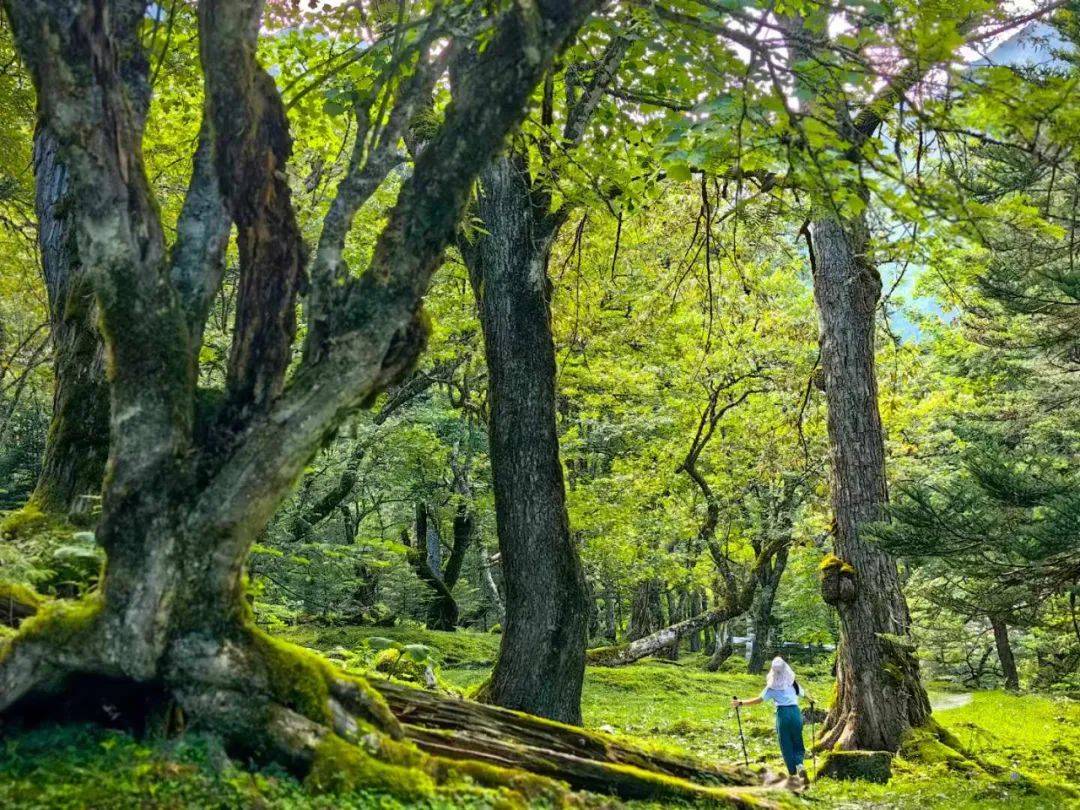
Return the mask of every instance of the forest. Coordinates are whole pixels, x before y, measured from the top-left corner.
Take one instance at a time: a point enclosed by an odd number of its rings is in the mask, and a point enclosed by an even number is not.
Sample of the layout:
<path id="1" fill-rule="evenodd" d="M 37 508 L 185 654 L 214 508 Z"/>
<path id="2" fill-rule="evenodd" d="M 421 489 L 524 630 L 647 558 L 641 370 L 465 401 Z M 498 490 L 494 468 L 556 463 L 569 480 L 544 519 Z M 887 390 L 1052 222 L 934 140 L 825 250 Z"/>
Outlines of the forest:
<path id="1" fill-rule="evenodd" d="M 0 806 L 11 808 L 1060 808 L 1080 805 L 1080 5 L 1067 0 L 0 0 Z"/>

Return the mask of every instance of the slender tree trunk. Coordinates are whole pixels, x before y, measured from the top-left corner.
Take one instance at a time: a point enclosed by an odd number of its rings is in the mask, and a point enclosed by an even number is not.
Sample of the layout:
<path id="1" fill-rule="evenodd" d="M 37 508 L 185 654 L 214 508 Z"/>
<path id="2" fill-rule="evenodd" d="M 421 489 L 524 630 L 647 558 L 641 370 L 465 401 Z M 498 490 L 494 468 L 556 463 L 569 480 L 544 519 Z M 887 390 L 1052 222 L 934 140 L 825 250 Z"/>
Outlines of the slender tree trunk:
<path id="1" fill-rule="evenodd" d="M 537 221 L 525 159 L 515 153 L 495 159 L 482 173 L 477 212 L 487 233 L 472 241 L 460 240 L 482 321 L 489 378 L 490 450 L 499 540 L 506 592 L 506 618 L 499 655 L 486 696 L 492 703 L 567 722 L 581 723 L 580 703 L 588 618 L 584 575 L 569 529 L 556 427 L 555 356 L 552 334 L 547 269 L 554 232 Z"/>
<path id="2" fill-rule="evenodd" d="M 1019 690 L 1019 676 L 1008 633 L 1008 627 L 1004 617 L 992 614 L 989 618 L 992 626 L 997 654 L 1001 665 L 1006 688 L 1012 690 Z"/>
<path id="3" fill-rule="evenodd" d="M 701 612 L 702 608 L 701 592 L 695 589 L 691 593 L 689 597 L 689 611 L 690 615 L 695 615 Z M 702 632 L 698 631 L 690 634 L 689 639 L 689 647 L 691 652 L 699 652 L 702 647 Z"/>
<path id="4" fill-rule="evenodd" d="M 733 653 L 734 649 L 726 623 L 715 624 L 714 647 L 710 660 L 706 663 L 706 670 L 712 672 L 718 671 Z"/>
<path id="5" fill-rule="evenodd" d="M 402 540 L 409 548 L 408 556 L 419 577 L 432 591 L 427 606 L 426 624 L 429 629 L 442 630 L 453 630 L 458 624 L 458 606 L 452 592 L 453 584 L 447 582 L 441 569 L 437 567 L 441 554 L 441 548 L 437 557 L 432 554 L 432 534 L 436 535 L 434 543 L 438 543 L 437 533 L 432 527 L 427 508 L 423 502 L 417 502 L 415 508 L 415 542 L 411 542 L 406 531 L 402 532 Z M 456 583 L 457 574 L 453 577 Z"/>
<path id="6" fill-rule="evenodd" d="M 38 221 L 38 239 L 48 300 L 54 370 L 53 413 L 40 475 L 31 501 L 44 511 L 68 514 L 79 495 L 99 495 L 109 444 L 109 395 L 105 379 L 103 344 L 96 325 L 97 314 L 92 288 L 80 263 L 72 206 L 76 204 L 66 167 L 59 153 L 59 144 L 46 125 L 39 125 L 34 137 L 35 205 Z"/>
<path id="7" fill-rule="evenodd" d="M 618 597 L 614 587 L 609 584 L 606 589 L 604 595 L 605 638 L 613 643 L 617 640 L 618 630 L 618 623 L 616 611 L 616 604 Z"/>
<path id="8" fill-rule="evenodd" d="M 635 641 L 650 636 L 664 627 L 662 608 L 660 600 L 660 581 L 654 578 L 650 578 L 639 583 L 635 588 L 632 599 L 630 620 L 627 635 L 628 640 Z"/>
<path id="9" fill-rule="evenodd" d="M 759 576 L 759 583 L 751 610 L 753 641 L 747 668 L 748 673 L 759 673 L 763 671 L 773 634 L 773 621 L 772 612 L 782 575 L 786 567 L 789 545 L 784 545 L 774 558 L 771 565 L 762 569 Z"/>
<path id="10" fill-rule="evenodd" d="M 481 574 L 482 584 L 492 607 L 496 613 L 496 622 L 501 625 L 505 620 L 505 611 L 504 602 L 493 573 L 494 563 L 491 557 L 485 550 L 480 549 L 482 571 Z"/>
<path id="11" fill-rule="evenodd" d="M 837 661 L 837 697 L 822 731 L 821 746 L 897 751 L 906 729 L 927 722 L 930 712 L 910 634 L 910 619 L 894 560 L 859 537 L 860 525 L 883 518 L 887 497 L 883 430 L 878 407 L 874 344 L 875 312 L 881 289 L 881 279 L 867 257 L 868 237 L 865 220 L 845 221 L 821 215 L 810 226 L 814 265 L 814 291 L 821 329 L 821 360 L 824 370 L 830 444 L 831 497 L 835 559 L 823 570 L 823 595 L 839 611 L 841 630 Z"/>

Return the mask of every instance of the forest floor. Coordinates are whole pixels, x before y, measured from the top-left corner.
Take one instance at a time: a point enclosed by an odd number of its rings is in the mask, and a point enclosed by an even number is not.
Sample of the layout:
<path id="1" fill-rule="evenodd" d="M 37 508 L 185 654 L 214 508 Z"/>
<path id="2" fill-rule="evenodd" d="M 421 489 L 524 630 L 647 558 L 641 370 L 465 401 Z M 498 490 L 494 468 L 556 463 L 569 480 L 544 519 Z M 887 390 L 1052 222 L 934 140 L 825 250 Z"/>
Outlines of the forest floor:
<path id="1" fill-rule="evenodd" d="M 139 742 L 124 734 L 85 726 L 62 726 L 0 739 L 0 808 L 91 808 L 395 808 L 405 806 L 389 797 L 370 794 L 314 798 L 286 774 L 269 770 L 252 772 L 233 762 L 210 740 L 191 734 L 179 741 Z M 798 803 L 810 808 L 1034 808 L 1080 807 L 1078 803 L 1039 789 L 1039 783 L 1080 785 L 1080 702 L 1058 697 L 988 691 L 971 693 L 932 692 L 938 720 L 979 757 L 1004 769 L 999 777 L 953 771 L 945 764 L 895 762 L 893 779 L 886 785 L 826 781 L 816 782 Z M 703 671 L 704 655 L 686 655 L 677 664 L 647 660 L 625 668 L 588 670 L 583 698 L 584 724 L 653 747 L 674 748 L 719 761 L 738 762 L 743 757 L 730 696 L 750 697 L 760 691 L 762 678 L 738 671 L 743 662 L 731 659 L 718 674 Z M 484 679 L 498 649 L 498 636 L 463 632 L 447 634 L 408 628 L 306 628 L 287 631 L 289 639 L 353 661 L 369 636 L 387 636 L 404 643 L 423 643 L 434 649 L 442 682 L 464 692 Z M 779 771 L 782 767 L 773 738 L 772 709 L 760 706 L 743 709 L 742 719 L 751 766 Z M 833 684 L 822 666 L 800 667 L 801 681 L 820 704 L 827 704 Z M 474 795 L 457 794 L 429 802 L 423 807 L 494 807 L 498 798 L 481 790 Z"/>

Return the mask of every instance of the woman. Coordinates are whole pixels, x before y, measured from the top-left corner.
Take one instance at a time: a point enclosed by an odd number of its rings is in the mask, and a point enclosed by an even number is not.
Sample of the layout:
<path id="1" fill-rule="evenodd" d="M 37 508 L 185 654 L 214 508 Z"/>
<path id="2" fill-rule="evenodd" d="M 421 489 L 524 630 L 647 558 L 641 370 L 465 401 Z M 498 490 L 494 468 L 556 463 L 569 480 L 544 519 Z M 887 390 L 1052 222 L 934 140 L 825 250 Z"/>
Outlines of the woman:
<path id="1" fill-rule="evenodd" d="M 732 703 L 734 707 L 754 705 L 771 700 L 776 705 L 776 730 L 783 758 L 789 774 L 799 776 L 805 784 L 808 780 L 803 766 L 804 754 L 802 714 L 798 704 L 801 691 L 795 677 L 795 673 L 783 658 L 777 656 L 773 660 L 766 678 L 766 687 L 760 696 L 747 700 L 733 699 Z"/>

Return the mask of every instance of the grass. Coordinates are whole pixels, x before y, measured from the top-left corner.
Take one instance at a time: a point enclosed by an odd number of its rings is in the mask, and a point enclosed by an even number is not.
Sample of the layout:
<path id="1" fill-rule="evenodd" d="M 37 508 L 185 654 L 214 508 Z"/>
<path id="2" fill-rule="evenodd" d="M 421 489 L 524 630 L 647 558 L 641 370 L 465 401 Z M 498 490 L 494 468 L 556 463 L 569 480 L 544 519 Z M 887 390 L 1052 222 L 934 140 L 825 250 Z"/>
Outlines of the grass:
<path id="1" fill-rule="evenodd" d="M 16 810 L 86 810 L 156 810 L 196 808 L 203 810 L 246 810 L 250 808 L 303 808 L 307 810 L 403 810 L 411 807 L 420 810 L 483 810 L 500 807 L 500 795 L 479 789 L 460 791 L 428 800 L 403 802 L 386 795 L 363 791 L 315 797 L 290 775 L 274 770 L 249 771 L 232 762 L 213 741 L 193 734 L 172 742 L 137 742 L 129 735 L 95 726 L 70 725 L 46 727 L 0 742 L 0 807 Z"/>
<path id="2" fill-rule="evenodd" d="M 274 770 L 251 771 L 229 760 L 212 742 L 194 735 L 178 741 L 139 742 L 124 734 L 85 726 L 68 726 L 25 733 L 0 742 L 0 808 L 385 808 L 391 810 L 406 806 L 389 796 L 366 792 L 326 797 L 311 796 L 295 779 Z M 1080 784 L 1080 703 L 1063 698 L 980 691 L 968 705 L 934 715 L 977 756 L 1003 769 L 1000 777 L 972 777 L 940 766 L 910 765 L 898 760 L 889 785 L 821 781 L 813 786 L 803 802 L 808 808 L 936 808 L 1047 809 L 1080 806 L 1080 802 L 1054 790 L 1052 784 Z M 750 697 L 760 691 L 762 679 L 739 671 L 742 661 L 730 660 L 724 672 L 705 673 L 702 656 L 686 656 L 677 664 L 646 661 L 624 668 L 588 670 L 583 703 L 585 725 L 628 737 L 650 747 L 679 749 L 712 759 L 738 762 L 743 756 L 730 696 Z M 370 636 L 388 636 L 402 643 L 427 645 L 433 649 L 444 681 L 464 689 L 482 681 L 498 650 L 498 635 L 466 633 L 438 633 L 416 628 L 341 628 L 299 628 L 288 632 L 289 640 L 329 652 L 358 652 Z M 773 737 L 772 709 L 764 705 L 741 710 L 750 764 L 780 770 L 781 764 Z M 408 806 L 422 808 L 484 808 L 498 806 L 498 794 L 470 789 Z M 832 691 L 828 673 L 800 668 L 800 682 L 824 704 Z"/>

